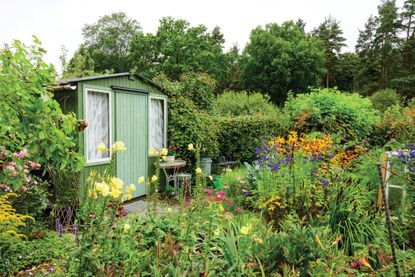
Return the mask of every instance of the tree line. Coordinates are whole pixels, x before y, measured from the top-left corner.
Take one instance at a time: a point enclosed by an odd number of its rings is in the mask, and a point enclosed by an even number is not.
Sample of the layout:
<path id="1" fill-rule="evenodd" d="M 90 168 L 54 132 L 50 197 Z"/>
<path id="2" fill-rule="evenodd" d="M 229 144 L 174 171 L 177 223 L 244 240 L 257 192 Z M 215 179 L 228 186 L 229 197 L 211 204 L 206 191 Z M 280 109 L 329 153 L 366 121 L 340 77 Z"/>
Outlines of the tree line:
<path id="1" fill-rule="evenodd" d="M 134 71 L 152 79 L 161 74 L 173 81 L 179 81 L 184 74 L 202 74 L 210 76 L 216 85 L 216 94 L 225 90 L 242 91 L 258 91 L 268 94 L 274 103 L 282 105 L 286 99 L 289 92 L 306 92 L 312 87 L 336 87 L 343 91 L 356 91 L 364 95 L 372 95 L 375 91 L 391 88 L 407 98 L 415 97 L 415 0 L 406 0 L 401 8 L 397 6 L 395 0 L 381 0 L 376 14 L 369 17 L 363 29 L 359 30 L 359 35 L 354 52 L 341 52 L 346 43 L 339 21 L 329 15 L 318 27 L 309 32 L 305 32 L 305 22 L 301 20 L 285 22 L 281 24 L 271 23 L 264 26 L 259 26 L 251 31 L 249 41 L 242 50 L 236 44 L 226 52 L 224 45 L 225 39 L 219 27 L 209 30 L 204 24 L 193 26 L 186 20 L 167 17 L 161 18 L 156 34 L 143 33 L 139 22 L 120 12 L 101 17 L 96 23 L 84 26 L 82 30 L 84 40 L 71 59 L 67 61 L 64 47 L 61 59 L 63 70 L 63 77 L 79 77 L 97 74 Z"/>

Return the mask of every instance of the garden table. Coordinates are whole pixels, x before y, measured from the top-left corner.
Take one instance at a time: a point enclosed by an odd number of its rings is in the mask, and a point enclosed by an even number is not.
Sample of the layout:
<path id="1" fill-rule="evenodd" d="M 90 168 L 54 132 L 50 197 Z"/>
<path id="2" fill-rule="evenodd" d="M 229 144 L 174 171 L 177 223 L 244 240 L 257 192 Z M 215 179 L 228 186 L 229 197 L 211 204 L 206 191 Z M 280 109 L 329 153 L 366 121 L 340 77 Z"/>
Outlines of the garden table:
<path id="1" fill-rule="evenodd" d="M 186 166 L 186 161 L 178 159 L 170 162 L 160 162 L 160 167 L 163 171 L 166 177 L 166 185 L 167 185 L 172 181 L 174 182 L 174 186 L 176 189 L 176 175 L 179 171 L 182 168 Z M 173 171 L 172 173 L 174 174 L 168 174 L 167 170 L 171 170 Z"/>

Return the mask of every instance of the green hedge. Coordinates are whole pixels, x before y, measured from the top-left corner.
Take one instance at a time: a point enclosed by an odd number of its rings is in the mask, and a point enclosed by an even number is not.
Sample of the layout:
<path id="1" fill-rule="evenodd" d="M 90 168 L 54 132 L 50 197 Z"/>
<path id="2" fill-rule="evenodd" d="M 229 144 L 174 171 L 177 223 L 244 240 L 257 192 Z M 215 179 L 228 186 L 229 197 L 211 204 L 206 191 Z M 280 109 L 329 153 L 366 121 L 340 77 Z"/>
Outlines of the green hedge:
<path id="1" fill-rule="evenodd" d="M 255 160 L 255 147 L 256 147 L 273 136 L 283 135 L 288 132 L 286 121 L 282 115 L 275 116 L 261 115 L 252 115 L 250 116 L 241 116 L 235 117 L 225 116 L 217 116 L 213 117 L 218 127 L 218 134 L 217 134 L 220 152 L 220 156 L 224 156 L 227 160 L 246 161 L 250 162 Z"/>

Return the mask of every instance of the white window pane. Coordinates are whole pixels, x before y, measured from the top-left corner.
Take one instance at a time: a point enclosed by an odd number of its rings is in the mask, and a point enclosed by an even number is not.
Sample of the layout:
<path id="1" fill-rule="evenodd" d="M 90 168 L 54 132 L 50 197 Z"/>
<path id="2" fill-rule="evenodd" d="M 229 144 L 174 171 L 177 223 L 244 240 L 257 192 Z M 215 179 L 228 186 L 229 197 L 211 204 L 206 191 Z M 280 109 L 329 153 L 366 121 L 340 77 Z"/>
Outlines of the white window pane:
<path id="1" fill-rule="evenodd" d="M 87 131 L 88 135 L 87 142 L 87 160 L 97 160 L 110 157 L 108 152 L 101 153 L 97 150 L 97 146 L 101 143 L 104 143 L 108 148 L 110 144 L 110 136 L 109 115 L 110 117 L 109 109 L 109 94 L 107 93 L 92 91 L 87 91 L 87 118 L 88 124 Z"/>
<path id="2" fill-rule="evenodd" d="M 154 147 L 155 149 L 160 148 L 164 146 L 165 131 L 164 124 L 165 124 L 164 119 L 164 106 L 165 104 L 163 99 L 151 99 L 151 103 L 150 124 L 150 147 Z"/>

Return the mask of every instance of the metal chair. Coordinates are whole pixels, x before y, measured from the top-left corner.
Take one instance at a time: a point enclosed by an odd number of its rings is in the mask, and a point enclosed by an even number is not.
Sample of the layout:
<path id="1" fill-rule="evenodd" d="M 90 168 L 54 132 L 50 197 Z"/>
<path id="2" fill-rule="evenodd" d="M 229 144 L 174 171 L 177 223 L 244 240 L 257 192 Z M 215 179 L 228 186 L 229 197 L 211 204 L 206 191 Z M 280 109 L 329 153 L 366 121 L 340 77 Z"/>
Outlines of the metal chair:
<path id="1" fill-rule="evenodd" d="M 186 195 L 191 195 L 191 176 L 193 176 L 189 173 L 178 173 L 175 175 L 176 179 L 174 183 L 175 185 L 175 187 L 176 195 L 179 191 L 180 186 L 184 187 L 183 188 L 183 194 Z"/>

